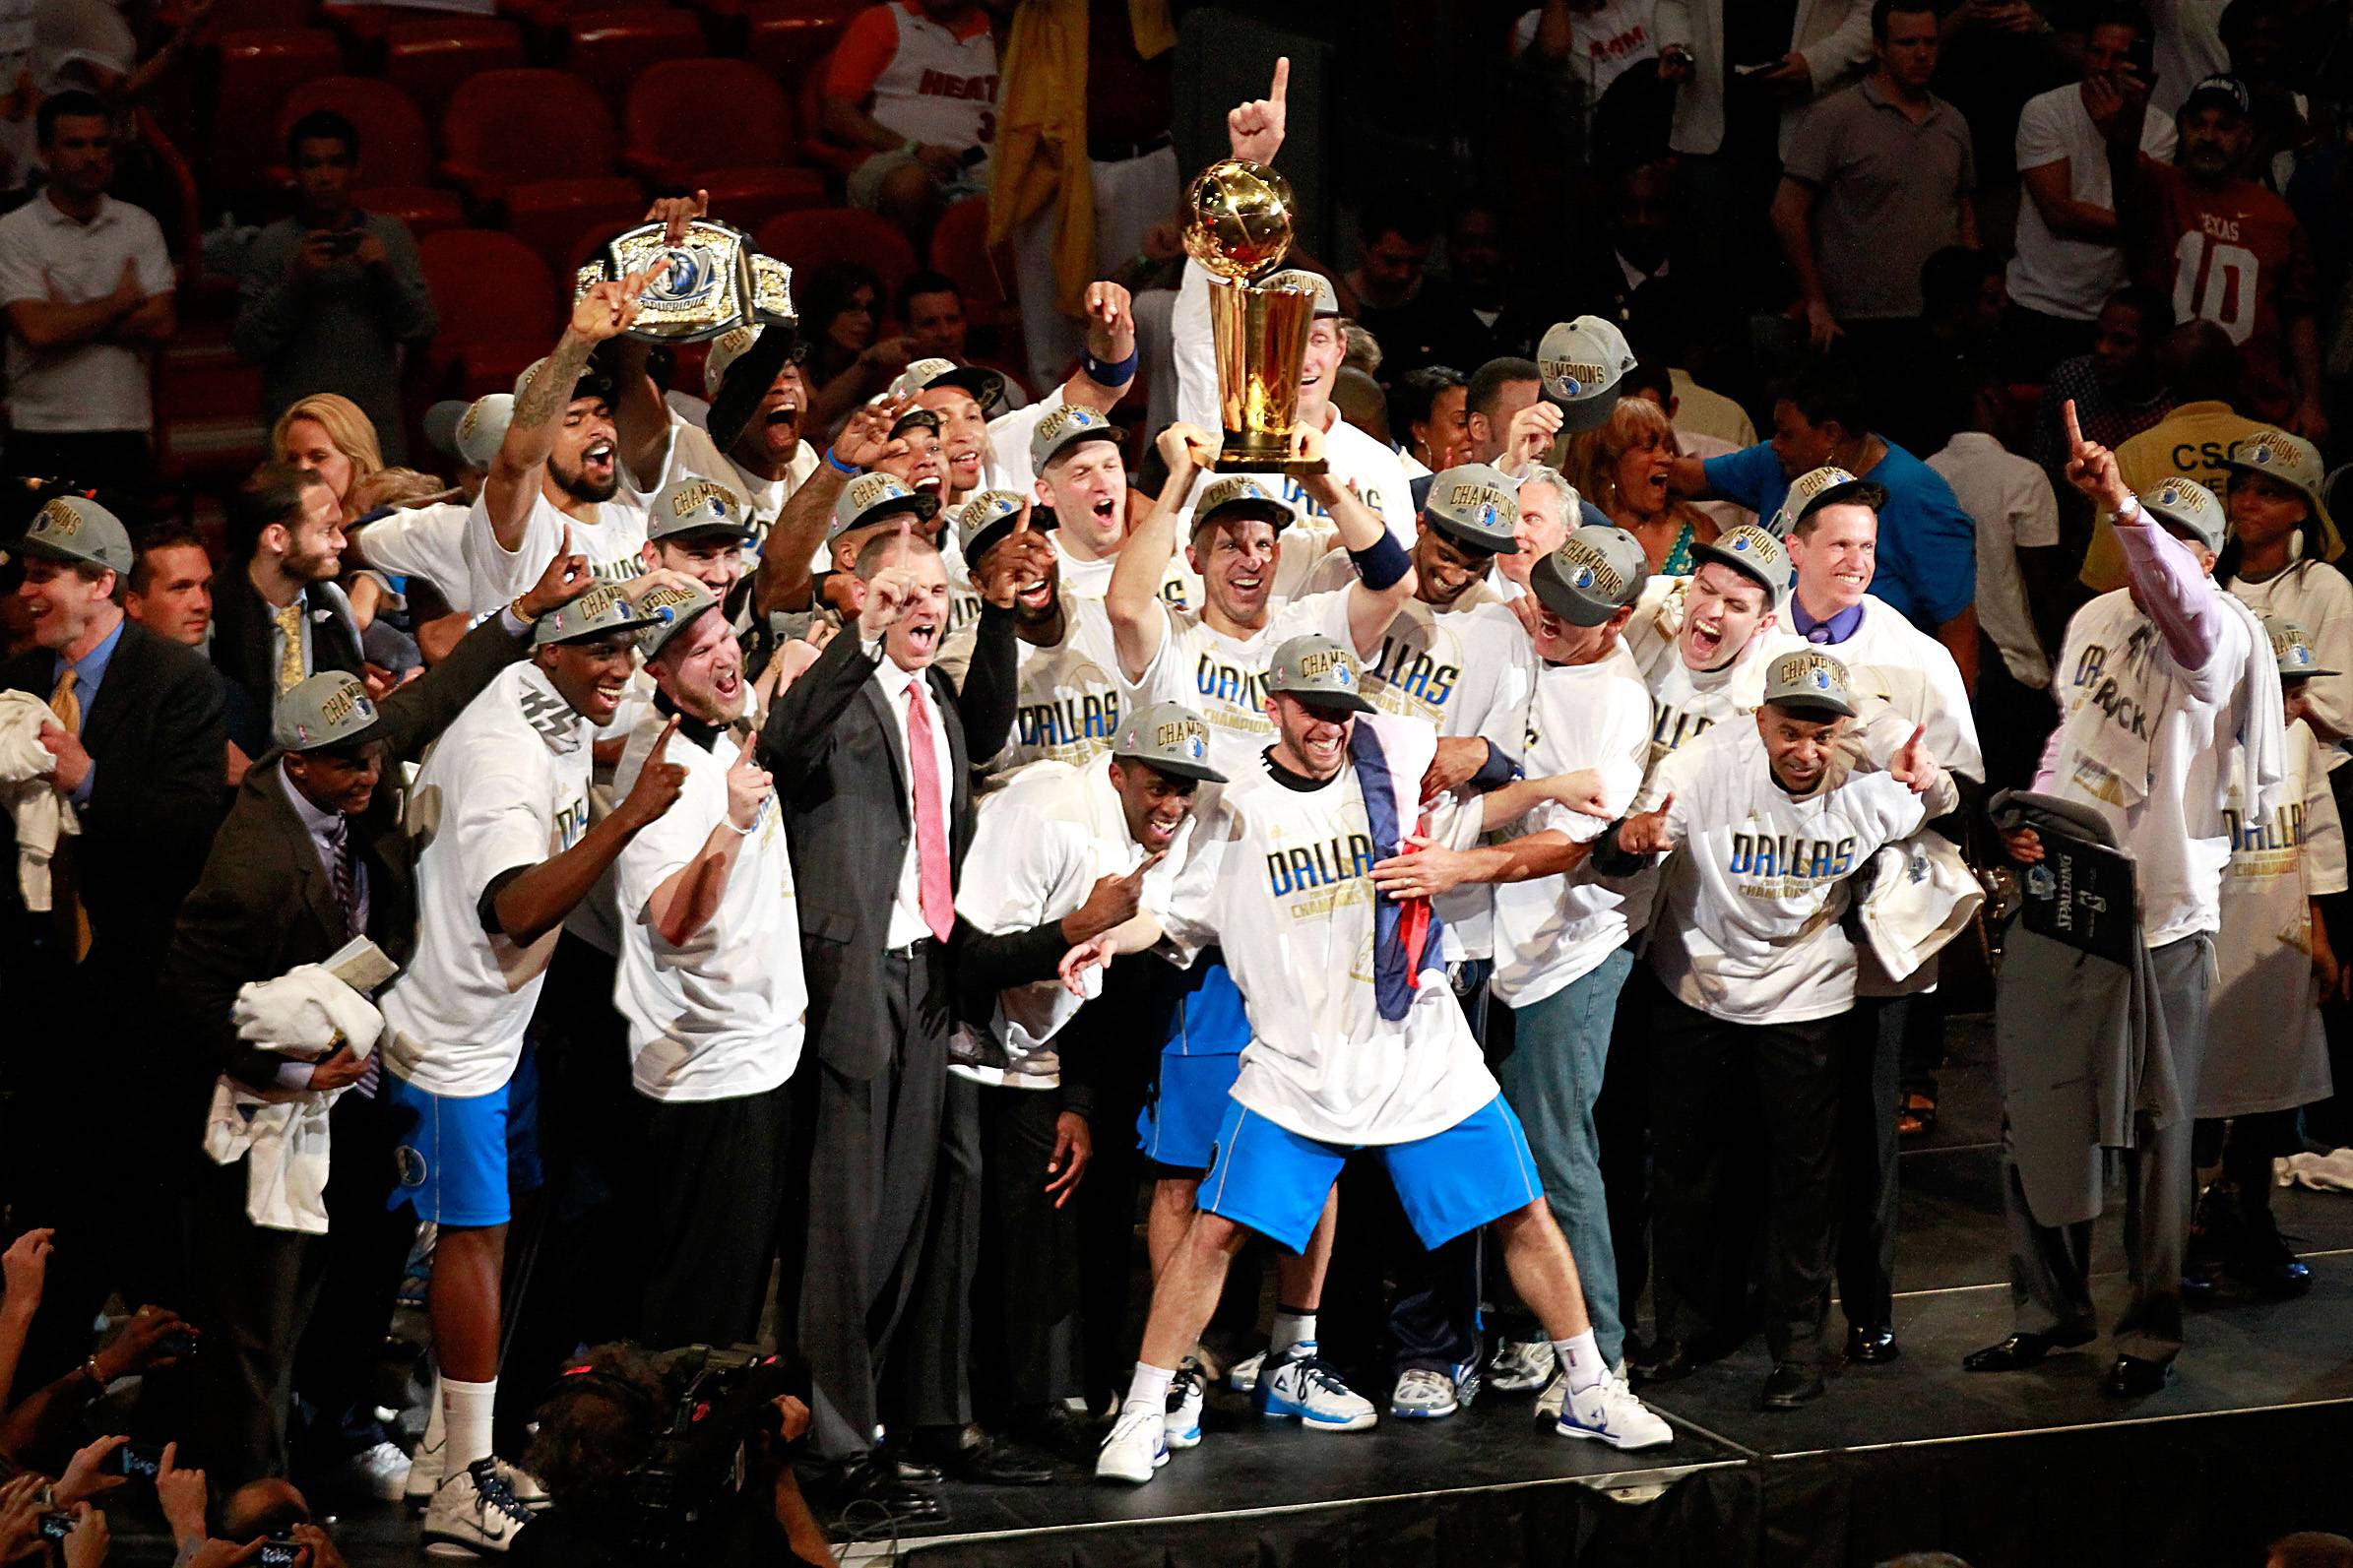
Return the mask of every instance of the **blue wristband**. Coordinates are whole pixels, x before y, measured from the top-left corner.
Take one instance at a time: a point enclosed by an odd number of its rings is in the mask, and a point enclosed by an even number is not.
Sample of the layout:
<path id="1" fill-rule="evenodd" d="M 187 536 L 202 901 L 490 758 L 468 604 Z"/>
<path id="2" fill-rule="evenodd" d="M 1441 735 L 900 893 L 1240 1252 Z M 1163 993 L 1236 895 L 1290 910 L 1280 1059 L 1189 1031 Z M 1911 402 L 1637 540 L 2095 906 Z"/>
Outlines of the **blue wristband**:
<path id="1" fill-rule="evenodd" d="M 1402 579 L 1411 568 L 1411 561 L 1404 547 L 1384 529 L 1380 537 L 1372 544 L 1361 550 L 1351 549 L 1348 554 L 1360 578 L 1367 587 L 1376 592 L 1384 591 Z"/>
<path id="2" fill-rule="evenodd" d="M 1478 772 L 1472 776 L 1470 783 L 1483 792 L 1494 790 L 1520 779 L 1522 775 L 1520 764 L 1491 741 L 1486 742 L 1488 749 L 1487 759 Z"/>
<path id="3" fill-rule="evenodd" d="M 857 477 L 861 470 L 854 467 L 846 465 L 837 458 L 829 444 L 824 455 L 825 463 L 836 471 L 848 477 Z"/>
<path id="4" fill-rule="evenodd" d="M 1139 353 L 1134 349 L 1124 359 L 1114 362 L 1100 361 L 1090 353 L 1084 354 L 1083 367 L 1086 375 L 1098 384 L 1108 387 L 1124 387 L 1134 378 L 1139 364 Z"/>

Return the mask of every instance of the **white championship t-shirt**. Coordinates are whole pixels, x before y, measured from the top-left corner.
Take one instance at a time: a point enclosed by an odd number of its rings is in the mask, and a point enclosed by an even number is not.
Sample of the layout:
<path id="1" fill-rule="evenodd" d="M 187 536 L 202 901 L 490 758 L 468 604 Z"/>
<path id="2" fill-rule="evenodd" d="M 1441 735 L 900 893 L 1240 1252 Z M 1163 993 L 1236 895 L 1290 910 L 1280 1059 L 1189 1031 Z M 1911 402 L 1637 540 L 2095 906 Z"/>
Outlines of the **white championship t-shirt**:
<path id="1" fill-rule="evenodd" d="M 1350 645 L 1347 590 L 1290 601 L 1275 608 L 1262 629 L 1243 640 L 1231 637 L 1210 626 L 1198 612 L 1167 608 L 1168 625 L 1158 654 L 1133 687 L 1138 707 L 1160 702 L 1176 702 L 1202 716 L 1210 731 L 1213 765 L 1233 782 L 1251 777 L 1259 771 L 1258 754 L 1274 740 L 1274 726 L 1265 715 L 1267 665 L 1276 650 L 1291 638 L 1314 632 Z"/>
<path id="2" fill-rule="evenodd" d="M 1651 963 L 1660 980 L 1680 1001 L 1729 1023 L 1800 1023 L 1844 1012 L 1853 1005 L 1857 972 L 1855 950 L 1840 922 L 1852 897 L 1848 879 L 1883 845 L 1916 833 L 1925 819 L 1925 801 L 1886 773 L 1832 773 L 1811 796 L 1794 799 L 1774 782 L 1761 735 L 1752 721 L 1721 725 L 1679 749 L 1654 771 L 1637 808 L 1648 810 L 1672 792 L 1668 821 L 1676 848 L 1665 861 L 1666 907 L 1651 923 Z"/>
<path id="3" fill-rule="evenodd" d="M 1984 774 L 1983 758 L 1966 688 L 1949 651 L 1878 598 L 1866 595 L 1860 605 L 1864 613 L 1854 634 L 1844 641 L 1816 646 L 1845 664 L 1856 694 L 1880 696 L 1905 718 L 1924 729 L 1923 741 L 1932 756 L 1947 771 L 1981 781 Z"/>
<path id="4" fill-rule="evenodd" d="M 1724 720 L 1750 715 L 1761 705 L 1765 671 L 1773 657 L 1805 647 L 1804 641 L 1774 625 L 1754 634 L 1737 657 L 1712 670 L 1692 670 L 1685 663 L 1676 632 L 1681 624 L 1689 578 L 1652 578 L 1626 630 L 1626 648 L 1650 689 L 1653 705 L 1650 765 L 1653 769 L 1671 753 Z"/>
<path id="5" fill-rule="evenodd" d="M 1003 788 L 982 799 L 957 900 L 957 913 L 978 930 L 992 935 L 1014 934 L 1068 915 L 1082 907 L 1100 877 L 1128 875 L 1145 855 L 1128 831 L 1105 751 L 1078 768 L 1048 760 L 1021 770 Z M 979 1082 L 1030 1088 L 1055 1087 L 1060 1079 L 1049 1041 L 1083 1004 L 1055 976 L 1002 990 L 987 1028 L 1006 1061 L 994 1066 L 957 1061 L 951 1071 Z M 1143 877 L 1139 909 L 1158 917 L 1167 911 L 1170 890 L 1183 864 L 1197 821 L 1189 816 L 1179 827 L 1165 858 Z"/>
<path id="6" fill-rule="evenodd" d="M 2224 587 L 2257 613 L 2296 621 L 2306 632 L 2316 663 L 2338 674 L 2308 677 L 2304 687 L 2317 720 L 2337 732 L 2353 732 L 2353 586 L 2340 570 L 2316 560 L 2299 560 L 2277 575 L 2258 582 L 2235 577 Z M 2352 756 L 2340 744 L 2320 747 L 2322 767 L 2331 774 Z"/>
<path id="7" fill-rule="evenodd" d="M 367 524 L 362 532 L 362 549 L 369 566 L 392 574 L 420 578 L 433 585 L 454 612 L 470 615 L 501 601 L 477 604 L 473 595 L 473 580 L 465 563 L 464 544 L 469 506 L 450 501 L 395 510 Z"/>
<path id="8" fill-rule="evenodd" d="M 643 549 L 647 539 L 647 515 L 642 509 L 616 500 L 600 503 L 593 523 L 572 519 L 556 509 L 542 490 L 535 490 L 520 548 L 510 552 L 498 542 L 486 509 L 486 489 L 468 512 L 463 540 L 463 553 L 476 604 L 507 603 L 532 586 L 555 556 L 569 528 L 573 550 L 588 557 L 595 577 L 611 585 L 625 584 L 643 573 Z"/>
<path id="9" fill-rule="evenodd" d="M 1302 1136 L 1347 1146 L 1404 1143 L 1436 1134 L 1462 1121 L 1499 1094 L 1433 951 L 1426 951 L 1417 988 L 1402 1020 L 1381 1018 L 1375 990 L 1373 844 L 1364 793 L 1351 765 L 1317 788 L 1298 790 L 1270 777 L 1261 758 L 1226 789 L 1220 819 L 1196 830 L 1195 856 L 1216 856 L 1213 881 L 1202 908 L 1171 909 L 1170 933 L 1188 947 L 1219 943 L 1252 1027 L 1232 1096 L 1245 1107 Z M 1435 740 L 1429 726 L 1384 716 L 1363 716 L 1357 723 L 1375 726 L 1397 775 L 1418 780 Z M 1445 797 L 1427 814 L 1431 841 L 1459 849 L 1476 841 L 1480 807 Z"/>
<path id="10" fill-rule="evenodd" d="M 1064 639 L 1049 647 L 1035 646 L 1016 637 L 1018 686 L 1014 729 L 994 759 L 981 759 L 992 784 L 1004 783 L 1013 773 L 1045 759 L 1079 768 L 1109 750 L 1120 721 L 1130 709 L 1132 690 L 1119 678 L 1117 654 L 1109 620 L 1099 599 L 1064 599 Z M 976 634 L 967 629 L 943 652 L 940 662 L 959 673 L 968 666 Z"/>
<path id="11" fill-rule="evenodd" d="M 622 933 L 613 1001 L 626 1021 L 633 1081 L 638 1092 L 658 1101 L 699 1101 L 762 1094 L 787 1081 L 801 1057 L 806 1003 L 795 888 L 782 812 L 773 792 L 738 849 L 715 913 L 683 946 L 672 946 L 655 929 L 648 906 L 658 887 L 698 857 L 729 810 L 727 777 L 740 752 L 741 740 L 722 731 L 707 748 L 681 725 L 664 753 L 686 774 L 677 801 L 629 841 L 614 864 L 614 890 Z M 648 706 L 630 731 L 612 783 L 617 796 L 630 790 L 669 717 Z"/>
<path id="12" fill-rule="evenodd" d="M 409 830 L 423 846 L 417 859 L 418 943 L 413 962 L 381 999 L 388 1028 L 383 1050 L 387 1065 L 405 1081 L 437 1096 L 472 1098 L 497 1090 L 512 1076 L 559 931 L 552 929 L 526 948 L 484 930 L 479 905 L 487 885 L 503 873 L 535 867 L 578 842 L 588 825 L 593 727 L 563 700 L 535 662 L 509 665 L 466 708 L 429 751 L 409 796 Z"/>
<path id="13" fill-rule="evenodd" d="M 1603 776 L 1605 799 L 1614 816 L 1628 809 L 1647 770 L 1651 735 L 1649 695 L 1638 670 L 1622 645 L 1591 665 L 1542 664 L 1524 709 L 1522 774 L 1533 779 L 1580 769 L 1595 769 Z M 1508 1007 L 1532 1006 L 1584 976 L 1626 941 L 1629 931 L 1625 892 L 1583 874 L 1577 872 L 1495 886 L 1493 993 Z M 1548 801 L 1516 825 L 1515 834 L 1560 831 L 1576 844 L 1592 843 L 1611 823 Z"/>

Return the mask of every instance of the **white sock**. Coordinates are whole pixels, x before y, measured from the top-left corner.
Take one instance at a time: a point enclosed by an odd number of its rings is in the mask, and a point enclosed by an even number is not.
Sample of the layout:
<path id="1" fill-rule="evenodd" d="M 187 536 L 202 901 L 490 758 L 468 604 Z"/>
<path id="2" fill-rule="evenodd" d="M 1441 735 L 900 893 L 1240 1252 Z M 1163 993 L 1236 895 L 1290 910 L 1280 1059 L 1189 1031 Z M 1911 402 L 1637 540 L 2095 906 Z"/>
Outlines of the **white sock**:
<path id="1" fill-rule="evenodd" d="M 496 1379 L 480 1382 L 468 1382 L 444 1376 L 441 1381 L 446 1427 L 444 1476 L 454 1476 L 478 1460 L 492 1456 L 492 1436 Z"/>
<path id="2" fill-rule="evenodd" d="M 1570 1339 L 1553 1341 L 1558 1364 L 1563 1368 L 1569 1393 L 1580 1393 L 1604 1383 L 1609 1374 L 1609 1368 L 1600 1355 L 1595 1335 L 1590 1329 Z"/>
<path id="3" fill-rule="evenodd" d="M 1163 1368 L 1139 1361 L 1134 1368 L 1128 1393 L 1121 1407 L 1122 1413 L 1132 1411 L 1146 1410 L 1158 1413 L 1165 1413 L 1169 1395 L 1176 1372 L 1174 1368 Z"/>
<path id="4" fill-rule="evenodd" d="M 1274 1317 L 1267 1355 L 1270 1361 L 1280 1358 L 1300 1344 L 1313 1344 L 1317 1336 L 1316 1314 L 1312 1311 L 1299 1312 L 1279 1308 Z"/>
<path id="5" fill-rule="evenodd" d="M 439 1449 L 445 1441 L 447 1429 L 444 1408 L 443 1382 L 437 1370 L 432 1381 L 428 1409 L 428 1422 L 418 1448 L 419 1455 Z"/>

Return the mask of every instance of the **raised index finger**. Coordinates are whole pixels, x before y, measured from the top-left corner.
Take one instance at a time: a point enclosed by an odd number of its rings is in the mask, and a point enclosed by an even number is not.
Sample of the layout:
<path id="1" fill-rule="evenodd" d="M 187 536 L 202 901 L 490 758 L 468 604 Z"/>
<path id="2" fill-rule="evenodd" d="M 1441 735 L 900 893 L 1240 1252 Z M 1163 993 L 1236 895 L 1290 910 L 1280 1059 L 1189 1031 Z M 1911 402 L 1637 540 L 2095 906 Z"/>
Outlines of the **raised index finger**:
<path id="1" fill-rule="evenodd" d="M 666 753 L 667 745 L 679 728 L 680 717 L 673 715 L 649 751 L 647 766 L 648 771 L 662 761 Z"/>
<path id="2" fill-rule="evenodd" d="M 1033 506 L 1033 497 L 1023 496 L 1016 522 L 1012 531 L 1016 534 L 1024 534 L 1030 531 Z"/>
<path id="3" fill-rule="evenodd" d="M 912 518 L 903 516 L 897 531 L 893 561 L 893 566 L 904 567 L 908 560 L 908 548 L 912 526 Z"/>
<path id="4" fill-rule="evenodd" d="M 1290 64 L 1289 56 L 1281 56 L 1276 63 L 1269 94 L 1270 101 L 1277 105 L 1282 105 L 1286 102 Z"/>
<path id="5" fill-rule="evenodd" d="M 2066 434 L 2071 448 L 2080 448 L 2084 443 L 2074 400 L 2068 399 L 2063 405 L 2063 415 Z"/>

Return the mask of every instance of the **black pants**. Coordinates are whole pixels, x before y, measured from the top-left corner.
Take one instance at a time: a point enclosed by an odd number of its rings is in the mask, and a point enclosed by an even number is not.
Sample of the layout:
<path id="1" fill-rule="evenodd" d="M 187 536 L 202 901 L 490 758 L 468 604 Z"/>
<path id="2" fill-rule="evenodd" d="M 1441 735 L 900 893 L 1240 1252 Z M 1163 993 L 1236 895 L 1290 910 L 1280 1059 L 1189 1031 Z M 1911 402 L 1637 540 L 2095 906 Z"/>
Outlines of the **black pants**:
<path id="1" fill-rule="evenodd" d="M 288 1418 L 295 1394 L 317 1413 L 313 1426 L 323 1443 L 372 1422 L 372 1376 L 390 1325 L 395 1289 L 414 1228 L 413 1214 L 384 1207 L 394 1179 L 394 1140 L 383 1102 L 347 1090 L 331 1112 L 329 1231 L 320 1236 L 258 1226 L 246 1217 L 247 1165 L 243 1160 L 223 1167 L 200 1158 L 189 1165 L 188 1236 L 196 1275 L 190 1313 L 204 1328 L 204 1348 L 193 1367 L 202 1400 L 201 1461 L 223 1495 L 249 1480 L 289 1474 Z M 349 1452 L 297 1455 L 311 1469 L 324 1469 Z"/>
<path id="2" fill-rule="evenodd" d="M 1776 1361 L 1812 1359 L 1820 1353 L 1833 1271 L 1833 1236 L 1836 1224 L 1838 1070 L 1843 1017 L 1768 1025 L 1729 1024 L 1665 996 L 1656 1015 L 1652 1042 L 1655 1248 L 1663 1302 L 1671 1285 L 1675 1319 L 1660 1330 L 1675 1339 L 1723 1342 L 1740 1337 L 1749 1242 L 1744 1227 L 1727 1234 L 1725 1216 L 1739 1211 L 1733 1194 L 1754 1185 L 1757 1167 L 1746 1157 L 1744 1129 L 1754 1125 L 1762 1134 L 1769 1223 L 1762 1286 L 1767 1343 Z"/>
<path id="3" fill-rule="evenodd" d="M 982 1159 L 981 1243 L 974 1272 L 973 1322 L 990 1353 L 973 1363 L 975 1403 L 985 1424 L 999 1425 L 1012 1413 L 1033 1412 L 1081 1392 L 1083 1335 L 1080 1202 L 1076 1193 L 1058 1208 L 1047 1190 L 1063 1099 L 1060 1091 L 985 1087 L 978 1091 Z M 1097 1177 L 1092 1165 L 1081 1179 L 1080 1192 Z"/>
<path id="4" fill-rule="evenodd" d="M 2030 788 L 2046 741 L 2057 721 L 2057 710 L 2049 690 L 2029 687 L 2014 677 L 1992 639 L 1981 634 L 1979 640 L 1979 674 L 1972 705 L 1985 762 L 1987 794 L 2005 788 Z"/>
<path id="5" fill-rule="evenodd" d="M 974 1418 L 970 1375 L 974 1338 L 974 1286 L 982 1236 L 986 1162 L 980 1103 L 984 1091 L 967 1079 L 951 1076 L 945 1082 L 929 1208 L 917 1242 L 917 1269 L 901 1352 L 886 1370 L 883 1417 L 894 1434 L 908 1428 L 960 1429 Z"/>
<path id="6" fill-rule="evenodd" d="M 1840 1165 L 1836 1266 L 1839 1294 L 1846 1321 L 1862 1329 L 1892 1326 L 1892 1286 L 1899 1199 L 1897 1115 L 1909 1020 L 1924 997 L 1874 997 L 1858 999 L 1839 1048 L 1838 1157 Z"/>
<path id="7" fill-rule="evenodd" d="M 914 956 L 884 959 L 891 1054 L 885 1070 L 870 1078 L 854 1078 L 821 1058 L 804 1062 L 795 1077 L 794 1144 L 807 1158 L 805 1223 L 795 1233 L 785 1279 L 795 1294 L 791 1316 L 811 1370 L 814 1419 L 810 1448 L 823 1460 L 846 1461 L 868 1451 L 878 1422 L 881 1372 L 898 1347 L 918 1270 L 940 1151 L 948 1079 L 946 1071 L 949 996 L 944 949 L 930 944 Z"/>
<path id="8" fill-rule="evenodd" d="M 651 1348 L 669 1348 L 694 1344 L 732 1345 L 756 1340 L 789 1180 L 790 1084 L 764 1092 L 702 1101 L 657 1101 L 635 1097 L 641 1123 L 641 1155 L 635 1177 L 645 1254 L 637 1339 Z"/>
<path id="9" fill-rule="evenodd" d="M 1148 1172 L 1137 1135 L 1138 1120 L 1158 1060 L 1157 1043 L 1165 1037 L 1179 972 L 1156 956 L 1138 955 L 1113 961 L 1106 973 L 1103 992 L 1065 1024 L 1065 1063 L 1086 1052 L 1095 1096 L 1091 1127 L 1095 1155 L 1075 1199 L 1082 1304 L 1083 1389 L 1094 1409 L 1124 1392 L 1142 1326 L 1129 1320 L 1144 1304 L 1131 1286 L 1139 1271 L 1138 1201 Z"/>

